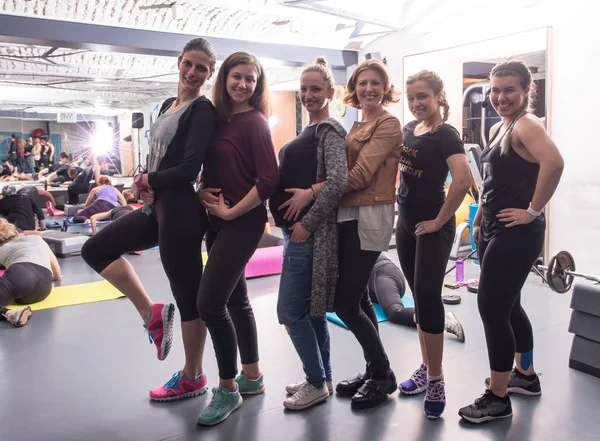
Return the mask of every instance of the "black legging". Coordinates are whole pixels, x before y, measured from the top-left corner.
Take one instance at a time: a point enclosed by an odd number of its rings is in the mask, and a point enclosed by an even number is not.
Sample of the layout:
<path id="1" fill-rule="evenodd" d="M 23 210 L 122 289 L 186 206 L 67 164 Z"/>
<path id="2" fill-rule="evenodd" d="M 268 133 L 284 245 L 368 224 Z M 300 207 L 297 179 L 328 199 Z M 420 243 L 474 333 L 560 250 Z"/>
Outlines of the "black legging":
<path id="1" fill-rule="evenodd" d="M 251 364 L 259 361 L 257 331 L 253 311 L 248 298 L 246 281 L 244 273 L 246 265 L 254 253 L 262 237 L 267 218 L 265 205 L 261 205 L 232 221 L 225 221 L 211 217 L 212 228 L 207 232 L 207 247 L 209 251 L 209 257 L 200 286 L 197 303 L 197 307 L 201 317 L 205 322 L 212 338 L 218 365 L 220 379 L 226 380 L 234 378 L 237 373 L 237 357 L 238 345 L 242 364 Z"/>
<path id="2" fill-rule="evenodd" d="M 32 263 L 15 263 L 9 267 L 0 279 L 0 307 L 4 307 L 14 302 L 25 304 L 37 303 L 43 300 L 50 294 L 52 287 L 52 272 L 46 268 Z"/>
<path id="3" fill-rule="evenodd" d="M 386 315 L 391 322 L 405 326 L 416 327 L 413 317 L 415 312 L 414 307 L 406 308 L 401 300 L 405 293 L 405 280 L 400 269 L 390 261 L 387 265 L 380 267 L 377 272 L 373 271 L 369 283 L 369 287 L 362 302 L 363 309 L 368 308 L 369 301 L 379 304 Z"/>
<path id="4" fill-rule="evenodd" d="M 521 290 L 535 261 L 541 253 L 544 240 L 544 231 L 533 232 L 526 226 L 515 226 L 486 241 L 482 237 L 485 233 L 481 231 L 477 251 L 481 265 L 478 294 L 478 306 L 484 327 L 491 370 L 498 372 L 507 372 L 512 369 L 515 352 L 526 353 L 533 349 L 533 331 L 529 320 L 521 305 Z M 482 230 L 485 223 L 485 219 L 482 223 Z"/>
<path id="5" fill-rule="evenodd" d="M 366 251 L 361 249 L 357 221 L 349 221 L 338 224 L 339 238 L 339 275 L 336 287 L 334 306 L 335 311 L 356 337 L 362 348 L 367 364 L 367 375 L 371 375 L 374 380 L 383 380 L 387 378 L 390 365 L 378 332 L 376 316 L 370 300 L 366 299 L 365 292 L 371 271 L 380 253 L 376 251 Z"/>
<path id="6" fill-rule="evenodd" d="M 416 319 L 422 331 L 431 334 L 443 334 L 445 320 L 443 303 L 441 298 L 446 268 L 454 239 L 456 229 L 454 216 L 436 232 L 419 236 L 415 236 L 415 225 L 408 225 L 400 215 L 396 228 L 396 241 L 398 255 L 402 270 L 413 295 L 415 303 Z"/>
<path id="7" fill-rule="evenodd" d="M 199 318 L 196 306 L 196 298 L 202 275 L 202 264 L 201 251 L 202 239 L 207 227 L 207 218 L 192 187 L 188 186 L 178 189 L 157 191 L 155 195 L 154 209 L 151 215 L 144 214 L 141 209 L 137 210 L 110 223 L 85 243 L 82 249 L 82 257 L 91 268 L 100 273 L 124 254 L 153 247 L 158 244 L 162 263 L 183 321 L 191 321 Z"/>
<path id="8" fill-rule="evenodd" d="M 79 195 L 82 194 L 88 193 L 90 185 L 87 183 L 81 184 L 72 182 L 69 186 L 67 190 L 68 196 L 68 204 L 75 205 L 79 204 Z"/>

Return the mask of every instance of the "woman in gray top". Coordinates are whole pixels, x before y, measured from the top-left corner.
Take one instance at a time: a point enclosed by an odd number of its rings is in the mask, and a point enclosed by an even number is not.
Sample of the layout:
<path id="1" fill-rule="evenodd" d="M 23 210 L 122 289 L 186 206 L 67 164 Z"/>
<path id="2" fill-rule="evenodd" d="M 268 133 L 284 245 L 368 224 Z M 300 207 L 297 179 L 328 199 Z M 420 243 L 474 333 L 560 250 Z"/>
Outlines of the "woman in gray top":
<path id="1" fill-rule="evenodd" d="M 22 304 L 36 303 L 42 301 L 50 294 L 52 287 L 52 281 L 62 279 L 59 265 L 55 256 L 40 235 L 34 233 L 28 235 L 20 234 L 15 226 L 0 216 L 0 264 L 6 268 L 6 272 L 0 279 L 0 315 L 15 326 L 24 326 L 32 312 L 29 308 L 13 311 L 9 310 L 5 307 L 14 302 Z"/>

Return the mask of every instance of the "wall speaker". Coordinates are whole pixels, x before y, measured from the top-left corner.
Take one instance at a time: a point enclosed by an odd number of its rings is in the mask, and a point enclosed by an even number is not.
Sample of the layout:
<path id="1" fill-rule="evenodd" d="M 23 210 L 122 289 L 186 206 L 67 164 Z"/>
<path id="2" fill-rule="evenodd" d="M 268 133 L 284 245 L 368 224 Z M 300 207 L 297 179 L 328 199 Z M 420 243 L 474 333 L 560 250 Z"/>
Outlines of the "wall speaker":
<path id="1" fill-rule="evenodd" d="M 137 129 L 142 129 L 144 126 L 144 117 L 143 113 L 133 113 L 132 116 L 132 128 Z"/>

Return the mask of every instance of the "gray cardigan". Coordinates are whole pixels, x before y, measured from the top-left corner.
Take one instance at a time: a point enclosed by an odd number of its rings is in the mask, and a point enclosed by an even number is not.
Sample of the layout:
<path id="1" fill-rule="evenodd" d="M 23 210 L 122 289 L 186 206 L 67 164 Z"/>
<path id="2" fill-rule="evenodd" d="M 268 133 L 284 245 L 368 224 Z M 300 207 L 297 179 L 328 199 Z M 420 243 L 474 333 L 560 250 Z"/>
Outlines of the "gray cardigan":
<path id="1" fill-rule="evenodd" d="M 317 182 L 325 182 L 314 204 L 301 221 L 301 225 L 308 231 L 312 233 L 314 239 L 312 285 L 310 315 L 315 316 L 324 316 L 326 312 L 333 311 L 333 305 L 338 274 L 338 245 L 337 222 L 337 207 L 348 186 L 348 173 L 346 151 L 346 131 L 335 119 L 329 118 L 317 124 L 316 135 L 318 140 L 317 157 Z"/>

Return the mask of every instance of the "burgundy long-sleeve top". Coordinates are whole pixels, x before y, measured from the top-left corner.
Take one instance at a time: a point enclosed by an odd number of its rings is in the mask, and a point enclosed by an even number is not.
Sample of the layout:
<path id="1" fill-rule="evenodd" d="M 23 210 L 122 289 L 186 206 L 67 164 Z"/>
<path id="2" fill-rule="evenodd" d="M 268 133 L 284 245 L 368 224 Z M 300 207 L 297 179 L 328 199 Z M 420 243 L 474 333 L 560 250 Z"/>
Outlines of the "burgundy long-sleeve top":
<path id="1" fill-rule="evenodd" d="M 279 178 L 278 168 L 269 126 L 267 118 L 261 111 L 255 109 L 250 111 L 232 115 L 228 121 L 220 124 L 214 137 L 212 145 L 208 150 L 204 165 L 203 180 L 205 188 L 221 188 L 225 200 L 233 206 L 239 202 L 256 185 L 261 201 L 266 201 L 276 190 Z"/>

